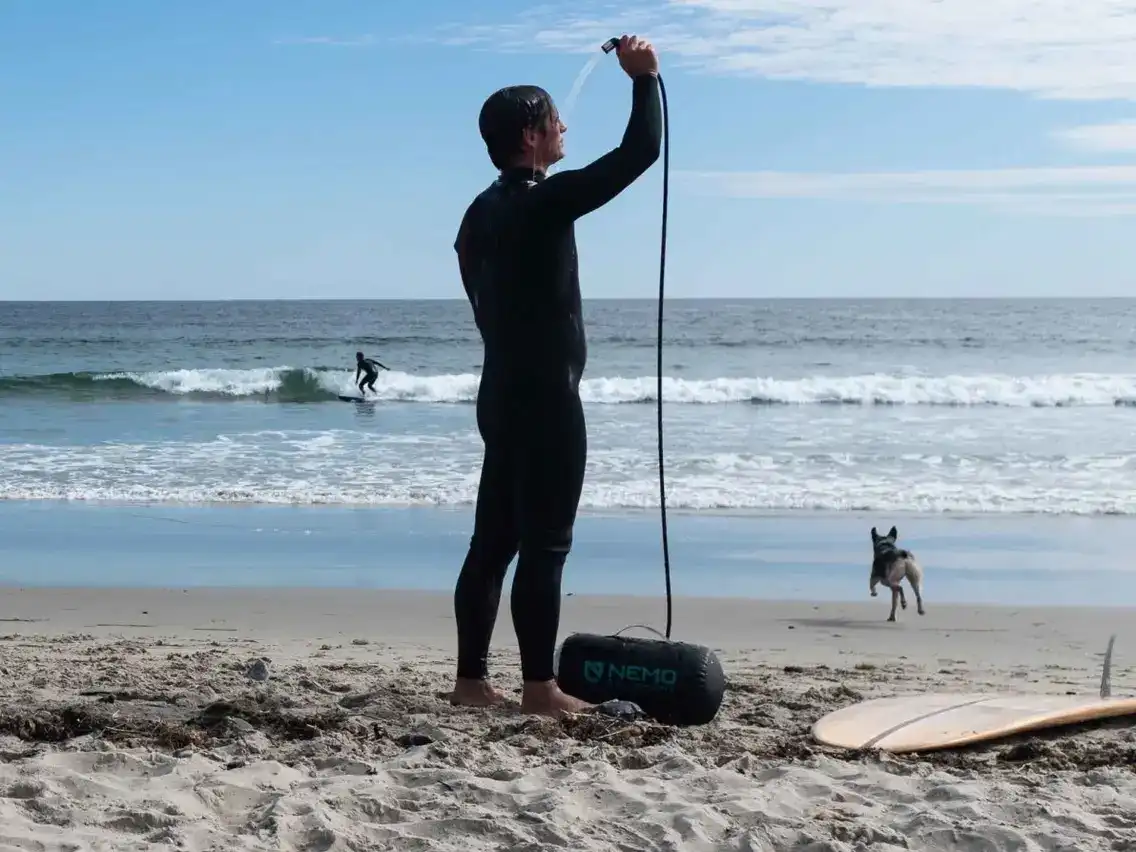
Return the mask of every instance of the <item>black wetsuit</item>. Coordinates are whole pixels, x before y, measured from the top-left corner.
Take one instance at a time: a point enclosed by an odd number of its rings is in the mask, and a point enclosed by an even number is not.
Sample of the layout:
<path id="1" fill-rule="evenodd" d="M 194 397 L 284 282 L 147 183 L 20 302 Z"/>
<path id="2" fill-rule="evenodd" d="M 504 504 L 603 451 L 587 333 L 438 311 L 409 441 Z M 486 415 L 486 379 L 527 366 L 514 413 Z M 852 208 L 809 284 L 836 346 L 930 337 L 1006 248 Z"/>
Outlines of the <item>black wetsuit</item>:
<path id="1" fill-rule="evenodd" d="M 620 145 L 582 169 L 564 171 L 547 178 L 526 168 L 507 169 L 466 209 L 455 245 L 462 278 L 484 345 L 483 369 L 477 400 L 477 424 L 485 446 L 473 534 L 454 595 L 458 635 L 458 677 L 487 678 L 487 658 L 506 571 L 515 554 L 520 553 L 511 595 L 511 610 L 520 650 L 523 678 L 527 681 L 551 680 L 560 609 L 562 568 L 571 545 L 586 463 L 587 437 L 578 386 L 587 360 L 573 222 L 615 198 L 657 160 L 661 148 L 662 120 L 657 78 L 651 75 L 634 79 L 631 116 Z"/>
<path id="2" fill-rule="evenodd" d="M 375 391 L 374 384 L 377 378 L 377 367 L 381 365 L 373 359 L 369 358 L 365 358 L 357 362 L 357 378 L 360 371 L 363 371 L 362 379 L 357 383 L 361 393 L 367 387 L 373 392 Z"/>

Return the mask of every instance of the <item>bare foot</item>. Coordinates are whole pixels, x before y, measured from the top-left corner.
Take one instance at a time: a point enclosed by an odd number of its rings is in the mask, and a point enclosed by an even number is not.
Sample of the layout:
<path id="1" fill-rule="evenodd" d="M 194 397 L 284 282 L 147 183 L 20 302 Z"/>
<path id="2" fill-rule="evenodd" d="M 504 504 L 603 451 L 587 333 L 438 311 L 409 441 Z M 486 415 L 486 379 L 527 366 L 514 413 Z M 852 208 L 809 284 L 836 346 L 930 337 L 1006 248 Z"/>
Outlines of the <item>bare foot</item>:
<path id="1" fill-rule="evenodd" d="M 593 705 L 562 692 L 554 680 L 541 682 L 525 682 L 523 686 L 521 709 L 522 713 L 559 718 L 566 714 L 582 712 L 591 709 Z"/>
<path id="2" fill-rule="evenodd" d="M 456 678 L 454 690 L 450 693 L 450 700 L 452 704 L 461 706 L 478 707 L 498 706 L 506 701 L 505 696 L 492 687 L 487 680 L 460 678 Z"/>

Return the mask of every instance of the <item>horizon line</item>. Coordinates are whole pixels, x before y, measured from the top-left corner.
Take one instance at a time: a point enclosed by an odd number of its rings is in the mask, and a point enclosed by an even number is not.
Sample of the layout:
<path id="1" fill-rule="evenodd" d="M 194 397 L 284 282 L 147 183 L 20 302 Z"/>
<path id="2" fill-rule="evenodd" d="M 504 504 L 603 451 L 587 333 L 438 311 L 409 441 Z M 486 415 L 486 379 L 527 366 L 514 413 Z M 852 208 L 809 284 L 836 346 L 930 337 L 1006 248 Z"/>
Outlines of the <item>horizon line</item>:
<path id="1" fill-rule="evenodd" d="M 919 295 L 887 296 L 712 296 L 683 296 L 665 297 L 664 302 L 702 302 L 717 301 L 750 302 L 773 301 L 827 302 L 850 301 L 942 301 L 946 302 L 977 301 L 1114 301 L 1136 300 L 1136 296 L 1106 295 L 1093 296 L 1069 295 L 1012 296 L 1008 295 L 928 296 Z M 446 302 L 469 303 L 464 297 L 384 297 L 268 298 L 241 297 L 237 298 L 114 298 L 96 299 L 92 298 L 74 299 L 0 299 L 0 305 L 33 304 L 157 304 L 264 303 L 286 302 L 291 303 Z M 583 302 L 659 302 L 656 296 L 620 297 L 584 297 Z"/>

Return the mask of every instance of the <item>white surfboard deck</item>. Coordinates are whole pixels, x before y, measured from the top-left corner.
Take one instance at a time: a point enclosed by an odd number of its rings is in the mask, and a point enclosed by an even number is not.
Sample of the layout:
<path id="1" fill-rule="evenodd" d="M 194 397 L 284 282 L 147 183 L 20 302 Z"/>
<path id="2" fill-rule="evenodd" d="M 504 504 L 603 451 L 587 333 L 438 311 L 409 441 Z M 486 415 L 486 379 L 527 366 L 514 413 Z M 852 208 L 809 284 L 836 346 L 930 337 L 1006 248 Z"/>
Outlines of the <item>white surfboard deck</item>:
<path id="1" fill-rule="evenodd" d="M 1102 698 L 1078 695 L 975 693 L 963 694 L 930 693 L 897 696 L 866 701 L 829 713 L 814 724 L 812 731 L 814 738 L 827 745 L 856 750 L 868 748 L 898 753 L 927 751 L 959 747 L 1027 732 L 1098 719 L 1130 715 L 1136 717 L 1136 698 Z"/>

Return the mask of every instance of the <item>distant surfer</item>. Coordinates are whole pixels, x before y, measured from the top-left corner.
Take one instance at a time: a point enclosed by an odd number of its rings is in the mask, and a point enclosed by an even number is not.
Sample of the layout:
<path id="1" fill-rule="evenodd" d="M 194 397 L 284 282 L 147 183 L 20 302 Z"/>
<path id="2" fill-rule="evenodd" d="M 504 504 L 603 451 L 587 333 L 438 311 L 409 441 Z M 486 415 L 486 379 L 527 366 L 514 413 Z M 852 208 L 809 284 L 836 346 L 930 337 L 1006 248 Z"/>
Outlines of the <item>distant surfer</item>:
<path id="1" fill-rule="evenodd" d="M 365 389 L 369 388 L 373 393 L 377 393 L 374 388 L 374 384 L 377 377 L 377 368 L 389 371 L 389 368 L 372 358 L 366 358 L 362 352 L 356 352 L 357 369 L 355 379 L 361 394 L 365 394 Z"/>
<path id="2" fill-rule="evenodd" d="M 616 198 L 660 157 L 662 129 L 657 53 L 648 42 L 624 35 L 616 56 L 633 83 L 630 116 L 620 145 L 584 167 L 546 176 L 548 167 L 562 159 L 565 127 L 548 92 L 527 84 L 500 89 L 486 100 L 479 115 L 479 130 L 498 176 L 466 209 L 455 243 L 460 274 L 485 350 L 475 413 L 484 448 L 472 538 L 456 586 L 454 602 L 458 643 L 454 704 L 499 705 L 505 698 L 490 684 L 487 660 L 505 574 L 519 551 L 511 595 L 511 612 L 520 650 L 523 712 L 556 717 L 588 706 L 558 689 L 554 675 L 554 654 L 560 616 L 562 570 L 571 546 L 586 465 L 587 437 L 579 386 L 586 359 L 574 222 Z"/>

